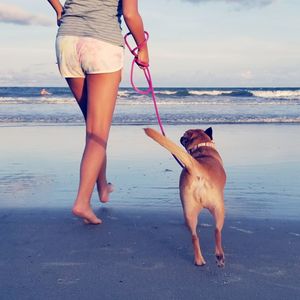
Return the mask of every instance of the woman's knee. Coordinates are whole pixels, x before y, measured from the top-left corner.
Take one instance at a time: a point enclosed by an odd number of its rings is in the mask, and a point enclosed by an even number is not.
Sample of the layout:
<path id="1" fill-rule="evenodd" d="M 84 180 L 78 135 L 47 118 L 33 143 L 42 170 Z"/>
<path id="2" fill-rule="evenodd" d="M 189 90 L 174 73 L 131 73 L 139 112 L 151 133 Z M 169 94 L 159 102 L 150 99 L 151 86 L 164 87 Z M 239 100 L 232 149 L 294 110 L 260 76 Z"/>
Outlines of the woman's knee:
<path id="1" fill-rule="evenodd" d="M 95 143 L 100 146 L 104 148 L 105 150 L 107 147 L 107 137 L 101 133 L 97 131 L 89 130 L 87 130 L 86 133 L 86 141 L 87 143 L 91 142 Z"/>

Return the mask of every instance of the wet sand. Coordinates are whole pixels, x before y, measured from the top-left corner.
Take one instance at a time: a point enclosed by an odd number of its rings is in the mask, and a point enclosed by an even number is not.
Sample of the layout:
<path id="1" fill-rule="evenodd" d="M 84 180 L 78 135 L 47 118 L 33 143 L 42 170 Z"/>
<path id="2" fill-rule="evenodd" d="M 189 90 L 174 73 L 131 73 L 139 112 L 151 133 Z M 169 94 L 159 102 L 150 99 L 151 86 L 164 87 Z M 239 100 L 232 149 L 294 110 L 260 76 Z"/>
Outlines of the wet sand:
<path id="1" fill-rule="evenodd" d="M 62 209 L 56 210 L 28 209 L 0 210 L 1 223 L 0 232 L 2 239 L 0 250 L 0 277 L 1 299 L 192 299 L 298 299 L 300 291 L 300 221 L 295 221 L 236 219 L 227 219 L 224 229 L 224 248 L 226 255 L 226 267 L 219 270 L 215 263 L 212 220 L 207 216 L 201 216 L 199 229 L 201 240 L 202 250 L 207 262 L 206 267 L 194 267 L 191 242 L 180 212 L 134 209 L 103 208 L 95 210 L 103 219 L 104 223 L 100 226 L 85 226 L 75 218 L 70 216 L 69 210 Z"/>
<path id="2" fill-rule="evenodd" d="M 144 136 L 141 126 L 112 127 L 109 154 L 109 178 L 117 186 L 109 204 L 100 205 L 94 195 L 93 204 L 96 214 L 105 221 L 100 226 L 87 226 L 70 214 L 70 208 L 76 194 L 79 162 L 84 140 L 84 131 L 82 127 L 63 126 L 27 127 L 0 127 L 1 146 L 0 197 L 0 289 L 1 299 L 127 299 L 254 299 L 298 299 L 300 292 L 300 227 L 299 178 L 300 154 L 299 126 L 287 125 L 215 125 L 215 141 L 224 161 L 228 176 L 226 191 L 226 202 L 227 214 L 223 234 L 226 265 L 225 269 L 218 269 L 214 259 L 213 220 L 206 212 L 200 215 L 199 228 L 202 250 L 207 262 L 205 267 L 194 267 L 190 237 L 183 221 L 178 192 L 179 167 L 169 154 Z M 182 126 L 170 127 L 166 129 L 169 136 L 175 141 L 186 128 Z"/>

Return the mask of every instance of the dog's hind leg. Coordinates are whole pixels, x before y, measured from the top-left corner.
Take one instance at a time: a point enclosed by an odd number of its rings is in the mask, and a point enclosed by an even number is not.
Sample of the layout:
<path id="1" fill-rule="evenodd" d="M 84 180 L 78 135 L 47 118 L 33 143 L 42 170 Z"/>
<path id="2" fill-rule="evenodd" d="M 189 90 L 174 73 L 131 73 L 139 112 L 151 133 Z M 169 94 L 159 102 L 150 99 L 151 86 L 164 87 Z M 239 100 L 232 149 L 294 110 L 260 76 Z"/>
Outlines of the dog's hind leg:
<path id="1" fill-rule="evenodd" d="M 224 223 L 224 207 L 225 206 L 221 205 L 220 206 L 215 208 L 211 213 L 213 214 L 215 221 L 215 246 L 215 250 L 216 260 L 218 267 L 224 267 L 225 265 L 225 257 L 224 252 L 222 246 L 222 230 Z"/>
<path id="2" fill-rule="evenodd" d="M 197 234 L 197 230 L 198 216 L 199 212 L 194 210 L 187 212 L 186 210 L 184 211 L 185 219 L 186 223 L 191 233 L 192 237 L 192 241 L 194 252 L 194 262 L 196 266 L 202 266 L 206 264 L 206 263 L 202 255 L 200 245 L 199 238 Z"/>

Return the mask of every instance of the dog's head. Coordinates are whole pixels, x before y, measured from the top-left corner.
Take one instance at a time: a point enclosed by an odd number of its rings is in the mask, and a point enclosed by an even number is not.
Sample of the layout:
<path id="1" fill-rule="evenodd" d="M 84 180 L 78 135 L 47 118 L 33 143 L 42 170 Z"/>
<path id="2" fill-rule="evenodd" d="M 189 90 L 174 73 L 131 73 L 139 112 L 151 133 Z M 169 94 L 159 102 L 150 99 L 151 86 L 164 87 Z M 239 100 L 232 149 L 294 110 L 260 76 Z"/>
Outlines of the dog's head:
<path id="1" fill-rule="evenodd" d="M 211 142 L 213 139 L 212 133 L 212 129 L 210 126 L 209 128 L 204 131 L 205 130 L 197 129 L 191 129 L 186 131 L 182 137 L 181 136 L 180 142 L 185 148 L 188 151 L 198 144 L 200 143 Z"/>

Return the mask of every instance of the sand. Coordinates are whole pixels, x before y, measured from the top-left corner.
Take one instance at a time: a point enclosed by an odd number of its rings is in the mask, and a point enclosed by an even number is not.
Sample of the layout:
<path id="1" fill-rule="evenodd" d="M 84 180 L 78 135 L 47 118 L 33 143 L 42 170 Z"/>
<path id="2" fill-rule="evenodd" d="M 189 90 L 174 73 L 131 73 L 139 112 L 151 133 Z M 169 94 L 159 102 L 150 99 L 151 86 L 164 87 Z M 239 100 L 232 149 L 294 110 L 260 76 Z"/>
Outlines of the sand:
<path id="1" fill-rule="evenodd" d="M 199 228 L 202 250 L 207 262 L 205 267 L 194 267 L 190 237 L 183 221 L 177 187 L 180 169 L 170 155 L 144 136 L 141 127 L 113 127 L 111 133 L 109 165 L 109 177 L 117 187 L 109 204 L 101 205 L 93 196 L 93 206 L 97 215 L 103 219 L 103 224 L 98 226 L 87 226 L 70 214 L 70 208 L 76 194 L 79 161 L 83 145 L 84 133 L 83 127 L 61 126 L 0 127 L 1 146 L 0 197 L 0 299 L 230 299 L 300 299 L 300 232 L 299 173 L 300 159 L 299 126 L 287 125 L 215 125 L 214 129 L 217 146 L 224 160 L 228 176 L 226 191 L 226 220 L 223 233 L 226 267 L 219 270 L 214 259 L 213 220 L 207 213 L 200 215 Z M 169 136 L 175 141 L 186 128 L 182 126 L 165 128 Z"/>

